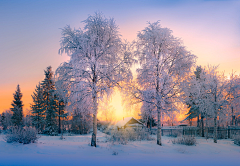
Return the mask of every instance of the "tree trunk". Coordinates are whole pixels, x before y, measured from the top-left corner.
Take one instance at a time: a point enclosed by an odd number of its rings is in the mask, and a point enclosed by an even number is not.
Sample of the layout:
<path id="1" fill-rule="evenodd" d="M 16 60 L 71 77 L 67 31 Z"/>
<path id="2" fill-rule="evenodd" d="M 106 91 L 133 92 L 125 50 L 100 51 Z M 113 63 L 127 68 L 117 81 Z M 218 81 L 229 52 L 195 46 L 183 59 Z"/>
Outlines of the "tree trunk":
<path id="1" fill-rule="evenodd" d="M 200 127 L 199 122 L 199 114 L 197 117 L 197 127 Z"/>
<path id="2" fill-rule="evenodd" d="M 203 116 L 201 116 L 201 129 L 202 133 L 201 131 L 201 136 L 204 137 L 204 125 Z"/>
<path id="3" fill-rule="evenodd" d="M 217 99 L 217 86 L 215 89 L 215 95 L 214 93 L 215 100 L 215 104 L 214 105 L 215 109 L 214 124 L 214 143 L 217 143 L 217 109 L 216 105 Z"/>
<path id="4" fill-rule="evenodd" d="M 152 135 L 152 116 L 150 116 L 150 132 Z"/>
<path id="5" fill-rule="evenodd" d="M 231 107 L 232 109 L 232 121 L 231 125 L 233 126 L 237 124 L 233 122 L 235 122 L 235 119 L 233 107 Z"/>
<path id="6" fill-rule="evenodd" d="M 217 116 L 215 114 L 214 121 L 214 143 L 217 143 Z"/>
<path id="7" fill-rule="evenodd" d="M 96 148 L 96 142 L 97 128 L 97 119 L 96 115 L 93 115 L 93 131 L 91 143 L 91 146 L 95 146 Z"/>
<path id="8" fill-rule="evenodd" d="M 188 119 L 189 121 L 189 125 L 192 126 L 192 119 Z"/>
<path id="9" fill-rule="evenodd" d="M 60 135 L 61 131 L 61 121 L 60 116 L 61 112 L 60 107 L 60 102 L 59 104 L 59 115 L 58 119 L 59 123 L 59 131 L 58 131 Z"/>
<path id="10" fill-rule="evenodd" d="M 158 124 L 157 137 L 157 144 L 161 146 L 162 146 L 161 139 L 161 113 L 159 107 L 158 110 Z"/>
<path id="11" fill-rule="evenodd" d="M 40 133 L 39 127 L 40 129 L 39 124 L 40 123 L 39 116 L 40 116 L 38 112 L 38 116 L 37 120 L 38 118 L 37 123 L 37 130 L 39 135 Z"/>
<path id="12" fill-rule="evenodd" d="M 91 143 L 91 146 L 95 146 L 96 148 L 96 143 L 97 129 L 97 99 L 95 95 L 93 98 L 94 111 L 93 116 L 93 131 Z"/>
<path id="13" fill-rule="evenodd" d="M 208 120 L 206 116 L 206 139 L 208 139 Z"/>

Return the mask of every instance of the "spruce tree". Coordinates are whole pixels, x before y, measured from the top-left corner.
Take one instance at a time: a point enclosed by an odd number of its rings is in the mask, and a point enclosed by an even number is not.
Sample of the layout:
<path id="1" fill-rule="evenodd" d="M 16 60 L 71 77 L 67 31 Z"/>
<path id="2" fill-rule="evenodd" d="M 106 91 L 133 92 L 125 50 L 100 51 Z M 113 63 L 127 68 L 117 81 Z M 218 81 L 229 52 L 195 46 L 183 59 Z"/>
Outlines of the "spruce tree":
<path id="1" fill-rule="evenodd" d="M 14 97 L 14 99 L 11 105 L 14 106 L 11 109 L 12 113 L 13 111 L 12 122 L 14 126 L 18 126 L 19 127 L 23 125 L 23 111 L 22 109 L 23 105 L 21 100 L 22 98 L 22 94 L 20 90 L 19 84 L 17 85 L 17 89 L 13 95 Z"/>
<path id="2" fill-rule="evenodd" d="M 63 118 L 67 117 L 67 113 L 65 113 L 64 108 L 65 108 L 65 104 L 63 99 L 58 95 L 57 99 L 58 105 L 58 132 L 59 134 L 63 132 L 61 130 L 62 120 Z"/>
<path id="3" fill-rule="evenodd" d="M 58 109 L 56 92 L 54 83 L 53 79 L 53 75 L 52 68 L 50 65 L 44 72 L 45 72 L 45 78 L 42 83 L 43 93 L 44 105 L 44 109 L 46 117 L 45 124 L 45 133 L 49 135 L 53 135 L 57 133 L 57 123 Z"/>
<path id="4" fill-rule="evenodd" d="M 35 126 L 38 131 L 38 133 L 41 133 L 43 130 L 45 117 L 44 110 L 44 104 L 43 93 L 43 89 L 40 84 L 39 82 L 39 85 L 36 86 L 35 93 L 34 91 L 32 96 L 33 102 L 32 106 L 31 104 L 32 112 L 32 117 L 31 115 L 33 125 Z"/>

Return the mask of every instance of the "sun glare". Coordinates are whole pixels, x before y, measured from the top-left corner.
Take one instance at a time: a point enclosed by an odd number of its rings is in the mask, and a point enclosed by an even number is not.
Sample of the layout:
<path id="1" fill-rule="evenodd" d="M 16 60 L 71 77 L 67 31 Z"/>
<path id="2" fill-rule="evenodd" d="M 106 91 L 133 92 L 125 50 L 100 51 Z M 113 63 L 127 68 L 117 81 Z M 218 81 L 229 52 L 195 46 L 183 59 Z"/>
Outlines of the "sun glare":
<path id="1" fill-rule="evenodd" d="M 99 120 L 106 121 L 118 121 L 124 119 L 122 118 L 131 117 L 139 118 L 138 115 L 138 110 L 140 110 L 138 107 L 133 110 L 137 110 L 136 111 L 132 111 L 130 108 L 126 109 L 122 104 L 122 101 L 121 92 L 119 92 L 116 88 L 115 91 L 111 97 L 112 98 L 108 101 L 102 102 L 99 108 L 99 111 L 98 116 Z M 109 99 L 104 99 L 107 100 Z"/>
<path id="2" fill-rule="evenodd" d="M 110 103 L 110 105 L 112 105 L 115 110 L 115 116 L 116 120 L 120 120 L 123 119 L 124 115 L 124 109 L 122 105 L 122 101 L 121 94 L 118 90 L 116 90 L 112 97 L 112 99 Z"/>

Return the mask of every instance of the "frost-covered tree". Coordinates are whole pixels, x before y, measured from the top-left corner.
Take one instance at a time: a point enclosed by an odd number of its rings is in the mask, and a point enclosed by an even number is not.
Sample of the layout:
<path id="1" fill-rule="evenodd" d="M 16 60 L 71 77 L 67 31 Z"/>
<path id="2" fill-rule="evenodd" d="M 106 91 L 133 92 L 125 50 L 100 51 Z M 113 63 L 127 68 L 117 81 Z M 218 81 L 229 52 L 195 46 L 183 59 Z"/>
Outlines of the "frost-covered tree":
<path id="1" fill-rule="evenodd" d="M 233 71 L 228 81 L 227 88 L 226 86 L 227 96 L 227 102 L 228 100 L 227 108 L 228 112 L 226 113 L 231 115 L 231 120 L 230 124 L 232 125 L 236 125 L 236 116 L 237 118 L 240 114 L 240 76 L 238 75 L 234 75 Z"/>
<path id="2" fill-rule="evenodd" d="M 73 113 L 72 114 L 71 127 L 70 131 L 76 134 L 87 134 L 89 133 L 92 126 L 92 118 L 90 114 L 90 111 L 88 110 L 81 110 L 82 108 L 80 109 L 75 109 Z"/>
<path id="3" fill-rule="evenodd" d="M 181 92 L 181 89 L 179 88 L 179 84 L 184 77 L 189 73 L 191 68 L 195 61 L 195 56 L 186 50 L 181 41 L 177 38 L 172 35 L 172 31 L 167 28 L 162 28 L 158 21 L 154 23 L 151 23 L 143 30 L 139 32 L 137 36 L 136 49 L 135 54 L 140 64 L 140 68 L 137 71 L 137 82 L 140 88 L 142 89 L 138 89 L 135 94 L 135 97 L 145 102 L 153 104 L 156 109 L 158 116 L 157 144 L 162 146 L 161 137 L 161 113 L 164 111 L 173 110 L 174 106 L 172 103 L 175 103 Z"/>
<path id="4" fill-rule="evenodd" d="M 207 77 L 205 69 L 200 66 L 198 66 L 194 72 L 194 74 L 187 79 L 183 81 L 182 86 L 184 92 L 183 96 L 185 102 L 189 109 L 187 116 L 185 120 L 196 118 L 198 119 L 198 128 L 199 126 L 199 115 L 201 119 L 201 133 L 203 138 L 204 136 L 204 123 L 203 119 L 208 117 L 210 116 L 209 109 L 211 109 L 209 106 L 209 98 L 211 98 L 209 95 L 209 80 L 207 80 Z"/>
<path id="5" fill-rule="evenodd" d="M 25 116 L 23 118 L 23 122 L 24 126 L 29 127 L 33 125 L 32 123 L 31 110 L 27 109 L 25 111 Z"/>
<path id="6" fill-rule="evenodd" d="M 150 129 L 150 132 L 151 130 L 154 125 L 154 118 L 156 114 L 156 108 L 153 104 L 143 101 L 141 108 L 141 115 L 143 122 L 145 122 L 147 127 L 151 128 Z M 144 100 L 150 101 L 150 99 L 146 99 L 146 97 Z"/>
<path id="7" fill-rule="evenodd" d="M 116 113 L 115 115 L 116 111 L 115 108 L 110 104 L 109 100 L 105 99 L 103 100 L 105 101 L 101 102 L 101 104 L 99 106 L 99 113 L 102 119 L 103 120 L 107 122 L 112 122 L 116 121 L 115 116 L 116 118 Z"/>
<path id="8" fill-rule="evenodd" d="M 185 102 L 189 109 L 187 116 L 185 120 L 189 119 L 193 119 L 194 118 L 199 117 L 200 112 L 199 111 L 199 106 L 197 105 L 196 98 L 198 98 L 197 93 L 197 92 L 201 92 L 201 90 L 197 90 L 200 86 L 197 84 L 201 81 L 200 76 L 202 74 L 202 70 L 201 66 L 197 66 L 196 71 L 194 71 L 194 75 L 190 76 L 188 79 L 184 80 L 183 84 L 183 89 L 185 93 L 184 94 L 185 98 Z"/>
<path id="9" fill-rule="evenodd" d="M 216 66 L 211 67 L 210 65 L 208 68 L 206 81 L 207 79 L 208 83 L 208 110 L 214 120 L 214 143 L 217 143 L 217 119 L 219 115 L 219 118 L 221 114 L 224 110 L 224 108 L 227 104 L 227 94 L 226 92 L 227 82 L 225 77 L 224 74 L 219 74 L 219 73 Z"/>
<path id="10" fill-rule="evenodd" d="M 64 118 L 66 118 L 68 114 L 66 112 L 66 106 L 71 104 L 73 101 L 71 102 L 67 100 L 69 100 L 69 96 L 71 92 L 70 89 L 70 84 L 66 80 L 70 78 L 65 74 L 69 74 L 69 71 L 67 67 L 63 66 L 69 63 L 63 63 L 65 64 L 61 64 L 60 67 L 57 68 L 55 76 L 55 84 L 57 97 L 58 111 L 58 128 L 59 126 L 58 132 L 61 133 L 62 120 L 63 122 Z M 69 104 L 67 103 L 69 102 Z M 63 70 L 65 71 L 62 71 Z"/>
<path id="11" fill-rule="evenodd" d="M 14 97 L 14 99 L 11 105 L 12 105 L 11 111 L 13 112 L 12 121 L 12 122 L 14 126 L 18 126 L 19 127 L 23 125 L 23 108 L 22 110 L 23 105 L 21 100 L 22 98 L 22 94 L 20 88 L 19 84 L 18 86 L 17 84 L 17 89 L 13 95 Z"/>
<path id="12" fill-rule="evenodd" d="M 43 95 L 43 89 L 40 83 L 36 86 L 35 93 L 34 91 L 32 95 L 33 103 L 31 106 L 31 114 L 33 127 L 34 125 L 38 132 L 38 133 L 42 133 L 44 127 L 45 121 L 45 116 L 44 103 L 45 103 Z"/>
<path id="13" fill-rule="evenodd" d="M 9 127 L 13 125 L 12 122 L 12 118 L 11 120 L 12 116 L 12 112 L 9 110 L 7 110 L 3 112 L 1 116 L 1 124 L 3 128 L 3 130 L 7 130 Z"/>
<path id="14" fill-rule="evenodd" d="M 82 101 L 87 101 L 83 104 L 88 104 L 91 109 L 93 117 L 93 131 L 91 143 L 91 146 L 96 146 L 97 122 L 98 104 L 103 95 L 109 95 L 113 92 L 113 88 L 125 79 L 131 77 L 131 73 L 130 68 L 132 61 L 130 61 L 130 53 L 126 51 L 127 45 L 123 43 L 120 37 L 117 26 L 115 23 L 114 19 L 107 19 L 100 13 L 96 13 L 92 16 L 89 16 L 86 20 L 82 21 L 85 25 L 83 29 L 71 29 L 70 26 L 63 28 L 62 32 L 61 47 L 59 51 L 61 53 L 66 52 L 70 57 L 69 66 L 72 66 L 72 74 L 73 78 L 67 83 L 73 83 L 78 92 L 78 94 Z"/>
<path id="15" fill-rule="evenodd" d="M 53 80 L 53 74 L 51 66 L 50 66 L 44 71 L 45 73 L 45 78 L 41 84 L 41 85 L 43 89 L 43 93 L 44 107 L 43 107 L 45 114 L 46 117 L 45 122 L 45 131 L 44 131 L 46 134 L 53 135 L 57 133 L 57 121 L 58 111 L 57 98 L 54 81 Z"/>
<path id="16" fill-rule="evenodd" d="M 64 102 L 65 109 L 69 110 L 70 111 L 72 116 L 72 120 L 70 120 L 71 126 L 71 132 L 79 134 L 87 134 L 92 126 L 92 125 L 88 123 L 92 123 L 92 119 L 89 119 L 89 118 L 91 114 L 91 96 L 87 96 L 83 93 L 86 89 L 83 87 L 78 85 L 75 80 L 73 73 L 73 69 L 70 63 L 65 62 L 58 67 L 56 71 L 56 87 L 59 95 Z"/>

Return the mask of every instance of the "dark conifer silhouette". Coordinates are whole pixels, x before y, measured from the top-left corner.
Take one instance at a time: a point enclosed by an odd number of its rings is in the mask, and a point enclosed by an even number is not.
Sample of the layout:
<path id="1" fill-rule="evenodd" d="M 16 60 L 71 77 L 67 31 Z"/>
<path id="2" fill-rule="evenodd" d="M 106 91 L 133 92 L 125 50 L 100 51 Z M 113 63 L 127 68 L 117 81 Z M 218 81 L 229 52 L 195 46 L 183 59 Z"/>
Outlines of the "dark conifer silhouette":
<path id="1" fill-rule="evenodd" d="M 58 129 L 57 126 L 58 107 L 57 102 L 57 98 L 54 81 L 53 80 L 53 76 L 52 67 L 50 66 L 44 71 L 45 73 L 45 78 L 42 83 L 43 93 L 44 105 L 44 109 L 46 117 L 45 124 L 45 133 L 51 135 L 52 135 L 56 134 Z"/>
<path id="2" fill-rule="evenodd" d="M 32 122 L 34 126 L 35 126 L 38 131 L 38 133 L 41 133 L 43 130 L 45 117 L 44 110 L 44 105 L 43 94 L 43 90 L 39 82 L 39 85 L 36 86 L 35 93 L 34 91 L 32 96 L 33 102 L 32 106 L 31 104 L 32 112 Z"/>
<path id="3" fill-rule="evenodd" d="M 12 122 L 14 126 L 18 126 L 19 127 L 23 125 L 23 111 L 22 109 L 23 105 L 21 99 L 22 99 L 22 95 L 19 84 L 17 85 L 17 89 L 13 95 L 14 97 L 14 99 L 11 105 L 12 105 L 11 111 L 13 112 L 12 121 Z"/>

